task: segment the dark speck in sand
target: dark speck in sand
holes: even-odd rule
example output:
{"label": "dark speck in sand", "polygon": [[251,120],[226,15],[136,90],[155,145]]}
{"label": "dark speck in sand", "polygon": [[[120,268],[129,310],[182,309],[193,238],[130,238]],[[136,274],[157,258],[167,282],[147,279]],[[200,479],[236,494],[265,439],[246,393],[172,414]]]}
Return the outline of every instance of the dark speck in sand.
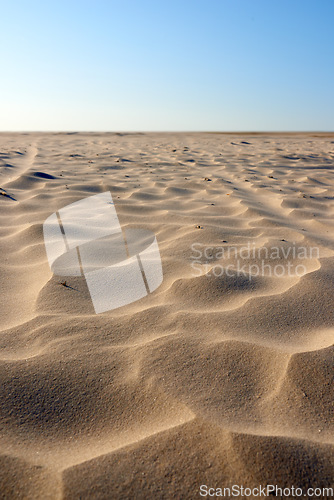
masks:
{"label": "dark speck in sand", "polygon": [[9,194],[2,188],[0,188],[1,192],[0,190],[0,196],[3,196],[10,199],[14,201],[16,201],[16,199]]}

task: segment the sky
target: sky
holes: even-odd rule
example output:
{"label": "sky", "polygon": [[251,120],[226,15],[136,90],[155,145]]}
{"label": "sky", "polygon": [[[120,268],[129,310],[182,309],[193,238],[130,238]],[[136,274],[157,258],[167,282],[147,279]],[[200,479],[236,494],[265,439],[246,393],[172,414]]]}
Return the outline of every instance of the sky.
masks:
{"label": "sky", "polygon": [[13,1],[2,2],[1,11],[0,50],[1,58],[0,94],[1,98],[0,131],[334,131],[334,0],[157,0],[33,1]]}

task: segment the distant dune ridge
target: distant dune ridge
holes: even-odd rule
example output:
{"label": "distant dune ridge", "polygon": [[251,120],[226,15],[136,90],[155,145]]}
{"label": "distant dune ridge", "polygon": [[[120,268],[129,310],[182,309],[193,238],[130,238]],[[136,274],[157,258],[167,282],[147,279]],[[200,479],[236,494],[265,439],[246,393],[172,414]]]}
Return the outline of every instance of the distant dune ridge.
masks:
{"label": "distant dune ridge", "polygon": [[[199,498],[200,485],[218,487],[272,485],[323,488],[333,486],[334,447],[333,428],[334,249],[334,134],[257,134],[163,133],[148,134],[78,133],[19,134],[1,133],[0,138],[0,306],[1,310],[0,361],[1,379],[0,498],[33,500]],[[54,212],[80,199],[110,190],[122,229],[143,228],[155,233],[161,254],[164,279],[159,289],[139,300],[103,314],[95,314],[84,277],[55,277],[49,269],[43,238],[43,221]],[[260,274],[224,274],[229,265],[235,266],[239,257],[246,266],[286,266],[288,256],[293,272],[270,276],[270,267]],[[252,248],[284,248],[273,260],[271,253],[237,254],[248,245]],[[234,254],[220,256],[215,249],[235,247]],[[201,258],[194,259],[194,248],[202,250]],[[305,248],[304,254],[293,253],[293,248]]]}

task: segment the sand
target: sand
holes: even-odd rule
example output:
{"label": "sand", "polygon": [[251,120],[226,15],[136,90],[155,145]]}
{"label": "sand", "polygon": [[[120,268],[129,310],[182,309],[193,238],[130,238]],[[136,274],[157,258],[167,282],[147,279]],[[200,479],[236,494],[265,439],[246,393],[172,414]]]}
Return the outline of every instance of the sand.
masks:
{"label": "sand", "polygon": [[[333,455],[334,222],[334,134],[148,134],[76,133],[0,134],[0,230],[1,240],[0,283],[1,454],[0,497],[7,499],[114,499],[201,498],[199,486],[217,487],[272,485],[283,487],[333,487]],[[83,277],[67,277],[67,287],[49,268],[43,237],[43,221],[51,214],[74,201],[110,190],[123,228],[146,228],[156,233],[165,277],[160,287],[150,295],[118,309],[95,315]],[[291,259],[305,271],[299,274],[218,275],[229,263],[236,264],[236,256],[222,257],[218,250],[249,245],[253,248],[305,249],[305,255]],[[194,270],[194,246],[208,252],[205,275]],[[248,265],[261,264],[258,253],[242,259]],[[273,260],[267,256],[266,264],[286,264],[281,254]]]}

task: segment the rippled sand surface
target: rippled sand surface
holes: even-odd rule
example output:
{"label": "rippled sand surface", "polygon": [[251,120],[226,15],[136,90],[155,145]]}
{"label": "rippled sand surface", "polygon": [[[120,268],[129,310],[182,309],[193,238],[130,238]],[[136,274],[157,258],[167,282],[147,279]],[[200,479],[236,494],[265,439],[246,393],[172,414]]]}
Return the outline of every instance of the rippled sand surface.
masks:
{"label": "rippled sand surface", "polygon": [[[333,479],[334,200],[334,134],[4,134],[0,134],[0,302],[1,438],[0,499],[116,499],[199,498],[200,484],[216,487],[272,485],[310,487],[329,487]],[[122,228],[146,228],[156,233],[165,277],[158,290],[138,301],[101,314],[95,314],[83,277],[66,278],[67,287],[50,271],[43,241],[43,221],[51,214],[74,201],[110,190]],[[253,249],[284,249],[303,273],[245,275],[219,273],[248,245]],[[194,270],[194,248],[206,250],[204,274]],[[261,254],[257,251],[242,261],[248,266],[261,264]],[[234,257],[225,258],[220,249],[236,248]],[[280,252],[274,265],[285,265],[287,260]],[[293,248],[304,248],[304,255],[293,255]]]}

